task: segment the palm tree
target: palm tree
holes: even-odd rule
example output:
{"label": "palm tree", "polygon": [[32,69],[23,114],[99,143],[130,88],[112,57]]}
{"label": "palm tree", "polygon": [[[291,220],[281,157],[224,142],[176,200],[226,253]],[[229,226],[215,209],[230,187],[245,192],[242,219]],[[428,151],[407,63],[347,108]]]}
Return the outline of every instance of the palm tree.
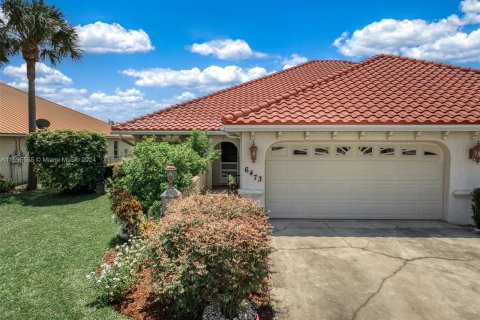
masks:
{"label": "palm tree", "polygon": [[[29,132],[36,131],[35,79],[35,67],[37,62],[48,60],[53,66],[66,58],[70,58],[75,61],[80,60],[82,52],[79,47],[79,37],[75,30],[65,19],[63,12],[53,5],[46,4],[43,0],[4,0],[0,7],[5,17],[0,16],[0,65],[7,63],[10,56],[21,54],[26,63],[28,84],[28,120]],[[28,189],[35,189],[37,185],[32,166],[29,162],[28,175]]]}

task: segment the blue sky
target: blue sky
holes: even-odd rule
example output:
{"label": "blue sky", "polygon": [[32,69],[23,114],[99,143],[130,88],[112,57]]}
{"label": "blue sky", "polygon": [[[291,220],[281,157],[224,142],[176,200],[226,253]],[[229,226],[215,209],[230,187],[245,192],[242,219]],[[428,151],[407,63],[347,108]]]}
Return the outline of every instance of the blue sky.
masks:
{"label": "blue sky", "polygon": [[[78,28],[85,54],[80,63],[65,62],[53,68],[47,64],[38,65],[37,94],[104,120],[122,121],[241,82],[250,80],[311,59],[342,59],[358,61],[381,52],[391,53],[466,66],[480,68],[480,0],[444,1],[230,1],[57,1],[48,1],[62,8],[69,22]],[[23,61],[17,56],[0,71],[0,80],[26,90]]]}

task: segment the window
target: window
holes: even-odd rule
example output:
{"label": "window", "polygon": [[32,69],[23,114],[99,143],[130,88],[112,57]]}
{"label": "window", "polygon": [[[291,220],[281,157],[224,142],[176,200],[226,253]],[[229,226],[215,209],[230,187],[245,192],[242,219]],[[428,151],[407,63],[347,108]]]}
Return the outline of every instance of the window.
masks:
{"label": "window", "polygon": [[317,156],[325,156],[329,155],[329,147],[316,147],[314,150],[314,155]]}
{"label": "window", "polygon": [[426,146],[423,148],[424,154],[424,156],[439,156],[440,153],[437,148],[436,148],[432,146]]}
{"label": "window", "polygon": [[391,156],[395,155],[395,151],[394,147],[380,147],[380,155],[385,156]]}
{"label": "window", "polygon": [[402,155],[405,156],[415,156],[417,154],[417,150],[415,148],[407,147],[402,147],[401,152]]}
{"label": "window", "polygon": [[373,147],[365,146],[361,146],[359,147],[358,148],[358,149],[361,155],[370,156],[374,155],[373,154]]}
{"label": "window", "polygon": [[114,141],[113,148],[113,152],[114,158],[117,158],[118,156],[118,141]]}
{"label": "window", "polygon": [[271,152],[272,156],[286,156],[287,154],[287,148],[284,146],[274,146],[271,148]]}
{"label": "window", "polygon": [[128,150],[126,147],[124,150],[124,154],[127,155],[128,155]]}
{"label": "window", "polygon": [[300,156],[304,156],[308,155],[308,149],[306,148],[294,148],[293,151],[293,155]]}
{"label": "window", "polygon": [[345,146],[341,146],[336,148],[336,155],[351,155],[351,147]]}

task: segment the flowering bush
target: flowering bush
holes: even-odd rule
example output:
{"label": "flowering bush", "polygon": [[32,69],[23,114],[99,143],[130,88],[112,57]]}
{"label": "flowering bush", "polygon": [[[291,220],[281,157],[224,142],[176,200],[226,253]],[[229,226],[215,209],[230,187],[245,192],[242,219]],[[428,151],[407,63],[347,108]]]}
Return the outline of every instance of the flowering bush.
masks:
{"label": "flowering bush", "polygon": [[143,220],[144,216],[140,203],[132,197],[130,193],[120,186],[112,185],[109,190],[109,195],[111,202],[111,207],[116,219],[118,219],[122,224],[123,229],[122,232],[128,236],[135,236],[139,234],[139,226]]}
{"label": "flowering bush", "polygon": [[266,216],[262,209],[254,202],[250,200],[223,193],[220,194],[193,195],[187,198],[174,200],[169,203],[169,212],[176,213],[189,214],[193,212],[197,212],[208,215],[218,216],[224,218],[239,218],[246,217],[265,218]]}
{"label": "flowering bush", "polygon": [[247,200],[227,195],[197,195],[187,199],[175,201],[168,213],[154,231],[149,233],[149,251],[156,277],[159,284],[158,289],[159,297],[174,303],[179,313],[194,317],[199,316],[204,308],[209,305],[222,311],[227,316],[232,317],[238,312],[241,302],[260,287],[267,272],[267,258],[271,251],[270,238],[271,233],[267,218],[260,207]]}
{"label": "flowering bush", "polygon": [[119,300],[128,290],[135,280],[135,274],[142,264],[146,256],[146,247],[144,241],[139,238],[132,238],[125,244],[116,247],[118,252],[112,264],[101,264],[99,273],[93,272],[87,275],[87,279],[91,280],[94,285],[98,288],[101,293],[100,298],[102,302],[114,302]]}

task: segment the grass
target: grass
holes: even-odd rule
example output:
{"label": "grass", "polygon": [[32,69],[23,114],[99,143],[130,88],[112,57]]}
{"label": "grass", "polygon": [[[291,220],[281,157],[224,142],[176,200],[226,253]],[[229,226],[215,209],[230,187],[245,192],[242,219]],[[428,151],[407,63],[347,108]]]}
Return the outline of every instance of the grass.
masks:
{"label": "grass", "polygon": [[86,274],[94,270],[108,248],[115,245],[117,227],[113,225],[107,196],[85,195],[75,196],[58,194],[42,190],[37,191],[10,195],[0,195],[0,318],[5,319],[125,319],[110,307],[101,307],[95,304],[97,293],[86,278]]}

